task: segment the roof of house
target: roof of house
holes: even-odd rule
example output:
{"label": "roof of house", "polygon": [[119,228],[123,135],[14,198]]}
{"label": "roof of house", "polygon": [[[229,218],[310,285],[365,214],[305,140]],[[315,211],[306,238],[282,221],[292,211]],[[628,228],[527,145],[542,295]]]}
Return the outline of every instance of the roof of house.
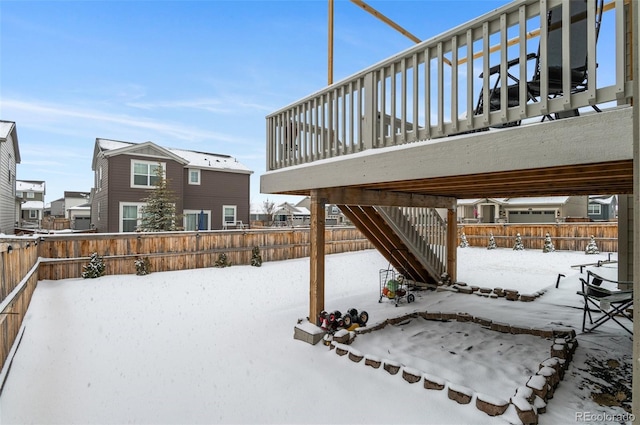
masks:
{"label": "roof of house", "polygon": [[44,208],[44,202],[42,201],[26,201],[21,204],[21,209],[24,210],[31,210],[35,209],[39,210]]}
{"label": "roof of house", "polygon": [[568,196],[551,196],[549,197],[528,197],[506,198],[484,198],[462,199],[457,200],[457,205],[462,206],[468,206],[489,203],[497,204],[507,206],[532,205],[562,205],[566,204],[570,197]]}
{"label": "roof of house", "polygon": [[22,191],[45,192],[45,181],[23,180],[16,180],[16,191]]}
{"label": "roof of house", "polygon": [[126,153],[131,153],[141,147],[151,147],[171,157],[189,167],[247,174],[254,172],[232,156],[219,154],[180,149],[162,147],[152,142],[136,143],[97,138],[96,141],[96,150],[94,153],[94,160],[99,152],[109,155],[108,151],[111,151],[111,155]]}
{"label": "roof of house", "polygon": [[589,202],[596,203],[604,205],[608,205],[612,204],[615,200],[615,195],[605,197],[601,196],[590,196],[589,201]]}
{"label": "roof of house", "polygon": [[90,192],[67,191],[66,191],[64,193],[64,198],[87,198],[90,196]]}
{"label": "roof of house", "polygon": [[15,122],[9,121],[0,120],[0,141],[6,141],[11,134],[13,140],[16,164],[20,163],[21,160],[20,155],[18,141],[17,132]]}
{"label": "roof of house", "polygon": [[69,210],[75,210],[73,211],[80,210],[90,210],[91,207],[90,204],[86,203],[84,204],[79,205],[72,207],[66,209]]}
{"label": "roof of house", "polygon": [[551,196],[549,197],[533,197],[511,198],[506,199],[505,203],[510,206],[519,205],[562,205],[566,204],[570,197],[568,196]]}

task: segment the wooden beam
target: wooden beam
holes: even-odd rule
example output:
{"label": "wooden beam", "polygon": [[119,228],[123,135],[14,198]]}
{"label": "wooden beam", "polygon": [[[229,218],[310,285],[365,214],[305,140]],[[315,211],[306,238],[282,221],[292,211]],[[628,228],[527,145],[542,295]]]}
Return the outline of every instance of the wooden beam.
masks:
{"label": "wooden beam", "polygon": [[452,197],[416,194],[412,193],[377,190],[372,190],[344,187],[319,190],[323,197],[327,198],[329,203],[341,205],[382,206],[426,207],[435,208],[455,208],[456,204],[456,199]]}
{"label": "wooden beam", "polygon": [[325,268],[325,211],[326,199],[321,196],[317,190],[311,190],[310,248],[310,293],[309,322],[316,323],[319,313],[324,310]]}
{"label": "wooden beam", "polygon": [[447,248],[447,270],[452,282],[456,282],[457,278],[457,212],[455,208],[447,210],[447,240],[446,244]]}

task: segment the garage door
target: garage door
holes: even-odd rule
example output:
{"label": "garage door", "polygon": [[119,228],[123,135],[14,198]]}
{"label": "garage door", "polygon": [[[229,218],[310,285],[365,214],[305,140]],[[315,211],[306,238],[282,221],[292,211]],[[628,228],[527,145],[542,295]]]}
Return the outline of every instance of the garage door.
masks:
{"label": "garage door", "polygon": [[555,212],[552,210],[532,211],[524,210],[522,211],[509,211],[508,218],[509,223],[551,223],[555,222]]}
{"label": "garage door", "polygon": [[85,230],[90,229],[90,225],[91,221],[90,217],[75,217],[74,222],[74,230]]}

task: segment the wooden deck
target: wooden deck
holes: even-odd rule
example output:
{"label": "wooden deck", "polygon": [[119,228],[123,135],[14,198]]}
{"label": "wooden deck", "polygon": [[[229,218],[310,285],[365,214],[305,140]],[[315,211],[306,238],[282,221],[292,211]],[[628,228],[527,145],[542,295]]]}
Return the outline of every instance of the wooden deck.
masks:
{"label": "wooden deck", "polygon": [[595,114],[555,121],[536,123],[508,129],[494,130],[375,150],[286,168],[266,173],[261,177],[261,192],[298,195],[309,195],[311,189],[341,188],[345,187],[452,197],[457,198],[573,195],[603,193],[629,194],[633,189],[632,108],[621,108]]}

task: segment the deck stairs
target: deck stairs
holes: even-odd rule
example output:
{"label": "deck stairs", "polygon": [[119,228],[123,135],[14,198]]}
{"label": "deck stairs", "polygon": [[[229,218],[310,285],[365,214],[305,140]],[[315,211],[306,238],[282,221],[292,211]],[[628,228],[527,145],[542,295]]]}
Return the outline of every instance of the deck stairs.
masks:
{"label": "deck stairs", "polygon": [[342,211],[382,254],[395,269],[407,275],[418,283],[436,284],[446,270],[446,224],[435,208],[410,208],[348,205],[339,205]]}

